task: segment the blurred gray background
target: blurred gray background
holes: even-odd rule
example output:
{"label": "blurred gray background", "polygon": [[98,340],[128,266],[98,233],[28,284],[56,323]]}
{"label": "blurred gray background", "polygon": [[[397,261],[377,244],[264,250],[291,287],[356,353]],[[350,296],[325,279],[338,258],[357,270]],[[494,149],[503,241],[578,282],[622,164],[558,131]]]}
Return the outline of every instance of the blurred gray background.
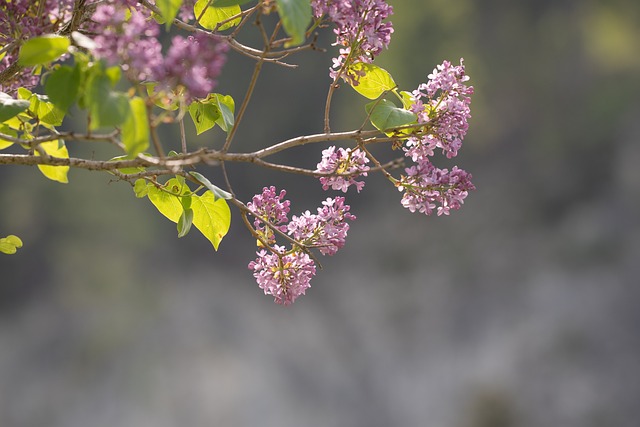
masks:
{"label": "blurred gray background", "polygon": [[[455,162],[440,160],[441,167],[456,164],[473,173],[476,187],[462,210],[441,218],[411,214],[399,204],[400,194],[379,175],[370,177],[362,194],[347,194],[357,219],[352,225],[346,247],[335,258],[325,258],[308,294],[286,309],[262,294],[246,265],[254,256],[255,246],[234,210],[232,228],[217,254],[197,231],[177,240],[175,226],[156,212],[148,200],[136,200],[129,185],[96,173],[72,170],[68,186],[55,183],[26,167],[3,167],[0,171],[0,235],[19,234],[26,245],[14,256],[0,256],[0,427],[92,427],[247,426],[364,427],[403,426],[454,427],[637,427],[640,412],[640,68],[640,3],[633,0],[479,1],[463,0],[395,0],[395,31],[390,48],[377,62],[390,71],[402,89],[413,90],[439,62],[464,57],[475,90],[470,131]],[[244,152],[291,137],[320,131],[332,49],[330,33],[320,36],[329,53],[309,52],[290,59],[301,66],[296,71],[267,65],[235,148]],[[314,208],[327,195],[313,179],[280,175],[243,165],[230,167],[235,191],[246,200],[267,184],[288,188],[293,213]],[[364,119],[364,100],[343,86],[334,100],[333,130],[355,129]],[[232,54],[218,89],[240,101],[249,78],[252,62]],[[324,145],[292,151],[278,160],[313,168]],[[102,148],[76,143],[69,150],[89,157]],[[194,144],[217,144],[220,133],[198,139]],[[203,168],[201,172],[219,181],[219,170]],[[178,145],[177,137],[166,129],[165,141]]]}

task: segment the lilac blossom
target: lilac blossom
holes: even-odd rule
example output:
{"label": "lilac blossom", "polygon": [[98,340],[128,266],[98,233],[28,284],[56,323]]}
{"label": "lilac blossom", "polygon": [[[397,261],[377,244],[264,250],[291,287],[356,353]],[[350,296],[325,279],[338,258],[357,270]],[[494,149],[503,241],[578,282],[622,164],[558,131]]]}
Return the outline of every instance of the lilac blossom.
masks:
{"label": "lilac blossom", "polygon": [[418,212],[429,215],[437,208],[437,215],[449,215],[451,209],[457,210],[461,207],[470,190],[476,189],[471,181],[472,175],[454,166],[451,171],[437,168],[430,162],[426,161],[406,169],[407,175],[402,177],[396,184],[399,190],[404,192],[401,204],[412,212]]}
{"label": "lilac blossom", "polygon": [[253,274],[260,288],[264,291],[265,295],[272,295],[276,304],[288,305],[292,304],[296,298],[305,293],[310,286],[310,281],[316,272],[315,264],[308,254],[301,251],[286,252],[284,247],[275,245],[272,253],[263,249],[257,252],[257,259],[249,263],[248,268],[253,270]]}
{"label": "lilac blossom", "polygon": [[[278,192],[273,186],[264,188],[261,194],[255,195],[247,207],[256,217],[254,224],[257,232],[262,236],[268,236],[269,250],[263,249],[257,252],[258,258],[248,264],[248,268],[252,270],[260,288],[267,294],[274,296],[276,303],[287,305],[292,303],[298,296],[304,294],[315,271],[315,265],[306,251],[309,248],[316,248],[324,255],[333,255],[344,246],[349,226],[346,221],[355,219],[343,197],[327,198],[317,210],[316,214],[307,211],[298,216],[294,215],[289,223],[288,217],[289,209],[289,200],[284,200],[285,190]],[[276,244],[274,232],[265,224],[265,220],[290,236],[295,241],[290,251]]]}
{"label": "lilac blossom", "polygon": [[278,194],[275,187],[264,187],[262,193],[254,196],[251,202],[247,203],[247,208],[255,215],[254,226],[259,233],[267,239],[267,243],[271,244],[275,242],[275,237],[272,230],[264,223],[264,219],[283,232],[286,232],[290,207],[290,201],[284,199],[286,191],[282,190]]}
{"label": "lilac blossom", "polygon": [[357,176],[367,176],[367,172],[370,168],[365,164],[370,161],[366,156],[365,152],[357,148],[353,150],[349,148],[345,149],[341,148],[336,149],[334,145],[322,151],[322,160],[317,166],[317,171],[325,173],[340,174],[337,176],[323,176],[319,178],[324,190],[332,189],[346,192],[351,185],[355,185],[357,192],[360,192],[364,185],[364,181],[356,181]]}
{"label": "lilac blossom", "polygon": [[[174,36],[164,58],[159,40],[160,26],[151,17],[147,8],[129,8],[131,15],[129,19],[125,19],[126,7],[119,3],[127,0],[112,1],[98,6],[92,18],[99,30],[95,40],[97,47],[94,52],[96,57],[104,59],[111,65],[120,64],[129,78],[135,81],[149,80],[157,82],[160,88],[182,93],[186,103],[195,98],[205,98],[216,86],[218,77],[225,62],[228,45],[214,36],[203,33],[188,37]],[[190,15],[183,10],[180,15],[186,19]]]}
{"label": "lilac blossom", "polygon": [[466,74],[462,58],[459,66],[453,66],[446,60],[429,74],[429,81],[420,85],[412,94],[412,103],[410,110],[417,115],[419,123],[428,125],[428,133],[420,137],[416,136],[409,139],[404,152],[415,161],[430,156],[434,148],[440,148],[445,155],[449,158],[455,157],[468,130],[468,121],[470,117],[470,96],[473,92],[473,87],[465,85],[469,78]]}
{"label": "lilac blossom", "polygon": [[[355,62],[371,63],[376,56],[384,49],[388,47],[393,31],[392,22],[385,21],[393,12],[392,7],[383,0],[312,0],[311,4],[313,9],[314,16],[318,18],[325,16],[335,24],[336,41],[334,45],[340,46],[339,55],[333,59],[333,65],[330,71],[331,78],[336,79],[343,68]],[[352,84],[356,85],[359,77],[356,73],[344,71],[341,76]]]}
{"label": "lilac blossom", "polygon": [[199,32],[197,35],[184,38],[180,36],[175,36],[163,63],[156,67],[156,77],[162,84],[171,88],[181,86],[185,89],[185,99],[198,98],[204,98],[211,92],[217,83],[216,79],[219,75],[226,60],[226,54],[229,46],[214,36]]}
{"label": "lilac blossom", "polygon": [[96,47],[93,53],[98,59],[103,59],[110,65],[121,64],[122,70],[133,80],[140,81],[155,79],[155,71],[162,63],[162,46],[158,40],[159,26],[150,16],[148,10],[144,8],[128,8],[131,14],[129,19],[125,19],[127,9],[117,2],[109,2],[98,6],[92,17],[98,34],[94,39]]}
{"label": "lilac blossom", "polygon": [[349,226],[346,220],[353,220],[357,218],[349,212],[350,206],[344,204],[345,199],[342,197],[337,197],[333,199],[329,198],[322,202],[323,206],[317,209],[317,214],[312,214],[308,211],[299,216],[293,216],[291,221],[288,225],[288,234],[295,239],[308,246],[313,247],[317,247],[323,255],[334,255],[338,250],[344,246]]}

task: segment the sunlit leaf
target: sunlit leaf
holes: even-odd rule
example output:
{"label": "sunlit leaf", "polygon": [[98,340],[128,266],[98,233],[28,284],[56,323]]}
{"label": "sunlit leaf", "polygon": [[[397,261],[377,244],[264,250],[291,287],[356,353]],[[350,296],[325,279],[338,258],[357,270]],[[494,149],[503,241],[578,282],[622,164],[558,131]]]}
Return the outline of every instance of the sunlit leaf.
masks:
{"label": "sunlit leaf", "polygon": [[144,151],[149,147],[150,132],[145,101],[139,97],[134,97],[129,101],[130,111],[122,127],[122,139],[128,154],[132,158]]}
{"label": "sunlit leaf", "polygon": [[220,31],[231,28],[239,24],[241,20],[240,16],[227,22],[227,20],[241,13],[241,8],[237,5],[225,7],[216,7],[209,5],[209,0],[198,0],[194,6],[194,14],[196,18],[202,16],[199,22],[200,25],[206,29],[211,30],[218,30]]}
{"label": "sunlit leaf", "polygon": [[[10,128],[7,124],[1,123],[0,124],[0,134],[8,135],[9,136],[13,137],[17,137],[17,132],[13,129]],[[14,143],[13,142],[5,140],[4,141],[1,137],[0,140],[0,150],[4,149],[12,145]]]}
{"label": "sunlit leaf", "polygon": [[168,30],[177,14],[184,0],[156,0],[156,5],[160,11],[165,22],[166,28]]}
{"label": "sunlit leaf", "polygon": [[363,74],[359,79],[359,83],[354,86],[352,84],[353,89],[365,97],[371,99],[375,99],[382,95],[385,92],[394,89],[396,85],[391,75],[385,70],[373,64],[364,63],[358,62],[349,67],[349,73]]}
{"label": "sunlit leaf", "polygon": [[218,124],[225,132],[229,132],[232,128],[234,124],[234,114],[235,106],[234,99],[229,95],[222,95],[217,93],[213,94],[208,97],[213,100],[217,106],[220,112],[220,117],[216,120],[216,124]]}
{"label": "sunlit leaf", "polygon": [[142,198],[148,195],[148,189],[147,182],[143,179],[139,179],[135,181],[134,186],[134,192],[137,198]]}
{"label": "sunlit leaf", "polygon": [[[62,183],[68,183],[67,175],[69,170],[69,166],[37,165],[42,174],[49,179]],[[46,154],[52,157],[63,158],[69,158],[68,151],[63,140],[56,140],[52,141],[44,142],[38,145],[44,150]],[[36,150],[34,155],[39,156],[39,152]]]}
{"label": "sunlit leaf", "polygon": [[224,199],[216,199],[209,190],[200,196],[194,196],[191,207],[194,213],[193,223],[196,227],[212,244],[216,251],[220,243],[229,230],[231,219],[231,215],[229,207]]}
{"label": "sunlit leaf", "polygon": [[58,58],[65,53],[66,53],[70,45],[69,38],[57,35],[50,34],[32,38],[26,41],[21,47],[19,54],[18,61],[19,65],[26,66],[33,66],[48,63]]}
{"label": "sunlit leaf", "polygon": [[22,240],[18,237],[14,235],[10,235],[0,239],[0,252],[7,254],[15,254],[19,248],[23,246]]}
{"label": "sunlit leaf", "polygon": [[215,126],[216,122],[221,116],[219,108],[211,99],[207,98],[206,100],[200,100],[192,102],[189,106],[189,113],[196,128],[196,133],[198,135],[210,129]]}
{"label": "sunlit leaf", "polygon": [[241,5],[255,0],[212,0],[212,5],[216,7],[228,7],[230,6]]}

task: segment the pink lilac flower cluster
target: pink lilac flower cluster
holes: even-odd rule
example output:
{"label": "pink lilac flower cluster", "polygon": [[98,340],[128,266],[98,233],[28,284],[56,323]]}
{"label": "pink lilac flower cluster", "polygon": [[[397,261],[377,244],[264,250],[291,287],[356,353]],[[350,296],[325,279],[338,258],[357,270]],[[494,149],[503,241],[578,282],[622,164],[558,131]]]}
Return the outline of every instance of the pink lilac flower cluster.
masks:
{"label": "pink lilac flower cluster", "polygon": [[[111,64],[119,63],[130,78],[135,81],[149,80],[157,82],[160,88],[172,90],[181,88],[185,99],[188,103],[193,98],[204,98],[213,90],[217,83],[217,79],[225,63],[228,45],[214,36],[202,33],[184,38],[180,36],[174,37],[164,58],[162,52],[162,47],[158,39],[160,27],[151,17],[150,12],[145,8],[139,6],[135,8],[128,5],[128,0],[112,0],[98,6],[92,18],[99,30],[95,40],[97,47],[94,52],[97,57],[105,59]],[[125,11],[128,7],[131,13],[129,18],[125,20]],[[180,17],[188,18],[191,16],[183,10]]]}
{"label": "pink lilac flower cluster", "polygon": [[430,215],[437,206],[437,215],[449,215],[451,209],[457,210],[461,207],[470,190],[474,190],[475,186],[471,182],[471,175],[465,171],[455,167],[450,171],[437,168],[431,163],[427,161],[406,169],[407,176],[402,177],[399,184],[399,189],[404,192],[401,204],[412,212],[419,212]]}
{"label": "pink lilac flower cluster", "polygon": [[417,114],[418,122],[422,124],[428,124],[432,131],[422,139],[414,138],[410,147],[410,156],[415,159],[421,157],[429,157],[434,148],[440,148],[448,158],[455,157],[462,144],[462,140],[467,133],[470,114],[470,97],[474,90],[472,86],[467,86],[466,83],[469,79],[465,72],[463,60],[461,58],[459,66],[452,66],[449,61],[445,61],[429,74],[429,82],[420,84],[412,94],[412,100],[411,111]]}
{"label": "pink lilac flower cluster", "polygon": [[437,215],[448,215],[451,209],[459,209],[470,190],[476,189],[471,182],[472,176],[463,170],[454,167],[451,171],[437,168],[430,161],[435,149],[441,149],[447,158],[455,157],[462,144],[462,140],[467,133],[470,114],[470,96],[473,92],[473,87],[465,85],[469,78],[465,72],[462,58],[459,66],[453,66],[446,60],[428,76],[429,81],[420,85],[412,94],[412,103],[410,110],[417,115],[418,123],[425,125],[422,131],[416,133],[408,138],[403,148],[406,156],[411,158],[417,164],[406,169],[406,173],[397,184],[399,190],[404,192],[401,204],[412,212],[416,211],[430,215],[437,205]]}
{"label": "pink lilac flower cluster", "polygon": [[364,181],[356,181],[357,176],[367,176],[367,172],[370,168],[366,165],[369,161],[364,151],[358,148],[354,149],[344,149],[331,146],[322,152],[322,158],[321,162],[317,164],[317,171],[323,173],[340,174],[337,176],[324,176],[319,178],[324,190],[332,189],[346,192],[351,185],[355,185],[357,192],[360,192],[364,185]]}
{"label": "pink lilac flower cluster", "polygon": [[278,194],[275,187],[270,187],[264,187],[262,193],[254,196],[251,202],[247,203],[247,208],[255,215],[254,227],[259,234],[266,239],[266,244],[271,244],[275,243],[275,237],[270,227],[266,225],[265,220],[269,222],[272,226],[277,227],[281,232],[286,232],[289,219],[288,216],[290,208],[290,201],[284,199],[287,190],[281,190]]}
{"label": "pink lilac flower cluster", "polygon": [[129,8],[130,18],[126,19],[127,8],[123,7],[119,2],[111,2],[99,5],[91,18],[96,24],[97,35],[94,40],[96,44],[94,52],[96,57],[106,60],[109,65],[121,64],[123,70],[129,78],[139,81],[155,78],[155,69],[162,65],[162,47],[158,39],[159,27],[150,17],[150,12],[143,8]]}
{"label": "pink lilac flower cluster", "polygon": [[253,270],[253,274],[264,293],[273,296],[276,303],[287,305],[292,303],[310,287],[310,279],[315,273],[315,264],[306,252],[299,246],[294,244],[291,250],[275,244],[275,237],[273,231],[269,232],[265,220],[287,234],[305,248],[316,248],[324,255],[333,255],[344,246],[349,226],[346,220],[353,220],[357,217],[350,213],[350,206],[345,204],[343,197],[327,198],[314,215],[309,210],[298,216],[293,215],[290,222],[288,218],[290,202],[283,199],[286,193],[284,189],[278,193],[274,187],[265,187],[261,194],[255,195],[247,207],[256,217],[254,225],[260,236],[269,236],[269,250],[263,249],[258,251],[256,260],[249,263],[248,268]]}
{"label": "pink lilac flower cluster", "polygon": [[[4,71],[17,61],[21,43],[29,39],[40,35],[54,33],[60,30],[68,20],[73,10],[74,0],[45,0],[37,2],[30,0],[0,1],[0,48],[3,52],[3,56],[0,60],[0,72]],[[39,82],[39,76],[33,74],[33,67],[28,67],[17,69],[13,75],[7,76],[5,82],[0,84],[0,91],[13,95],[19,87],[34,88]]]}
{"label": "pink lilac flower cluster", "polygon": [[227,44],[221,42],[213,36],[203,33],[199,33],[195,36],[189,36],[185,38],[178,36],[174,37],[163,64],[156,69],[156,79],[169,88],[180,86],[184,87],[189,97],[204,98],[211,92],[217,83],[216,79],[219,75],[226,61]]}
{"label": "pink lilac flower cluster", "polygon": [[[348,66],[355,62],[371,63],[380,52],[389,45],[393,28],[391,22],[385,21],[393,12],[392,7],[383,0],[312,0],[311,4],[316,18],[327,16],[329,20],[335,24],[336,41],[334,45],[341,46],[338,57],[333,59],[333,65],[330,71],[331,78],[336,79],[344,65]],[[352,84],[357,84],[359,76],[354,72],[346,70],[341,76]],[[349,64],[345,64],[349,58]]]}
{"label": "pink lilac flower cluster", "polygon": [[303,295],[310,286],[310,280],[316,272],[315,264],[308,254],[300,251],[286,252],[284,247],[274,245],[272,253],[263,249],[257,252],[258,257],[255,261],[251,261],[248,266],[253,272],[259,287],[264,290],[265,295],[272,295],[276,304],[288,305],[292,304],[298,296]]}
{"label": "pink lilac flower cluster", "polygon": [[293,216],[291,221],[288,225],[288,234],[296,240],[304,244],[309,247],[317,247],[322,255],[334,255],[338,250],[344,246],[349,226],[350,225],[344,221],[357,219],[354,215],[349,212],[350,206],[344,204],[345,199],[342,197],[337,197],[333,199],[329,198],[322,202],[323,206],[317,209],[317,214],[311,214],[308,210],[299,216]]}

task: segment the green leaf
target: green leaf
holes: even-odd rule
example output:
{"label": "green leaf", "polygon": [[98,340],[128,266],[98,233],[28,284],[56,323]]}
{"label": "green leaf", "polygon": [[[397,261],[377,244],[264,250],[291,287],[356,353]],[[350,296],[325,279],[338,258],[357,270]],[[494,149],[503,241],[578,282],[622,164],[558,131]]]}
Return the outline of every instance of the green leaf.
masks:
{"label": "green leaf", "polygon": [[23,44],[20,50],[18,60],[19,65],[24,66],[32,66],[46,64],[58,58],[67,51],[70,45],[69,38],[57,35],[50,34],[29,39]]}
{"label": "green leaf", "polygon": [[29,108],[30,102],[26,100],[19,99],[15,99],[3,92],[0,92],[0,122],[3,122],[15,116]]}
{"label": "green leaf", "polygon": [[231,219],[231,215],[229,207],[224,199],[216,199],[211,191],[207,191],[201,196],[194,196],[191,207],[194,213],[193,223],[196,227],[212,244],[216,251],[220,243],[229,230]]}
{"label": "green leaf", "polygon": [[[149,201],[158,209],[158,211],[174,223],[177,223],[183,211],[183,207],[177,196],[168,192],[158,188],[152,183],[147,183]],[[174,193],[181,194],[183,186],[179,181],[172,177],[165,185],[166,189]]]}
{"label": "green leaf", "polygon": [[[1,123],[0,124],[0,133],[6,135],[13,137],[17,137],[17,132],[13,129],[10,128],[7,124]],[[0,138],[0,150],[2,150],[14,144],[10,141],[4,140]]]}
{"label": "green leaf", "polygon": [[134,192],[136,197],[138,198],[142,198],[148,195],[149,186],[148,188],[147,183],[144,179],[139,179],[135,181],[134,188]]}
{"label": "green leaf", "polygon": [[375,101],[367,104],[365,108],[369,116],[371,123],[378,129],[390,135],[396,133],[392,131],[387,133],[387,130],[414,123],[417,123],[417,116],[411,112],[401,108],[399,108],[392,102],[384,99],[380,101]]}
{"label": "green leaf", "polygon": [[156,0],[156,5],[160,11],[165,22],[166,29],[169,29],[181,6],[184,0]]}
{"label": "green leaf", "polygon": [[254,0],[213,0],[212,2],[212,6],[219,7],[227,7],[231,6],[240,5],[250,2]]}
{"label": "green leaf", "polygon": [[78,97],[80,85],[80,72],[79,67],[61,66],[52,72],[47,78],[45,84],[45,90],[51,102],[65,112],[75,103]]}
{"label": "green leaf", "polygon": [[285,32],[291,37],[291,41],[284,45],[287,47],[299,45],[305,41],[306,37],[305,33],[312,19],[312,12],[309,0],[276,0],[277,9],[283,25]]}
{"label": "green leaf", "polygon": [[[230,210],[225,200],[220,198],[216,199],[211,191],[207,191],[201,196],[190,194],[191,203],[190,208],[193,212],[192,224],[212,243],[216,251],[220,242],[229,230],[231,218]],[[150,200],[158,210],[162,214],[174,223],[178,224],[186,209],[180,200],[185,198],[176,195],[185,195],[190,193],[189,187],[175,178],[171,178],[165,185],[166,192],[157,188],[152,183],[147,184],[148,196]]]}
{"label": "green leaf", "polygon": [[391,75],[385,70],[373,64],[363,63],[359,62],[354,64],[349,67],[349,73],[353,73],[362,74],[364,71],[364,75],[359,78],[359,85],[353,86],[353,89],[365,97],[371,99],[375,99],[382,95],[385,92],[393,89],[397,86]]}
{"label": "green leaf", "polygon": [[55,126],[61,125],[64,118],[64,111],[51,102],[46,95],[35,94],[25,88],[18,88],[18,96],[30,102],[29,110],[37,117],[40,122],[46,125]]}
{"label": "green leaf", "polygon": [[233,198],[232,194],[223,190],[218,187],[214,185],[205,177],[201,174],[194,171],[190,171],[189,174],[199,182],[199,183],[203,185],[209,190],[213,193],[215,201],[220,198],[228,200]]}
{"label": "green leaf", "polygon": [[218,124],[224,131],[228,133],[232,128],[234,124],[234,112],[235,106],[234,99],[229,95],[222,95],[217,93],[209,96],[214,101],[220,112],[221,116],[216,120],[216,124]]}
{"label": "green leaf", "polygon": [[[37,165],[42,174],[49,179],[62,183],[68,183],[67,175],[69,170],[69,166],[61,166]],[[63,140],[56,140],[52,141],[44,142],[38,145],[50,156],[61,158],[69,158],[68,151]],[[39,156],[39,152],[36,150],[34,155]]]}
{"label": "green leaf", "polygon": [[413,103],[413,96],[411,92],[405,91],[400,91],[400,95],[402,100],[403,106],[405,109],[409,109]]}
{"label": "green leaf", "polygon": [[145,151],[149,146],[150,131],[145,102],[141,97],[134,97],[129,101],[130,113],[127,118],[122,127],[122,141],[130,158],[134,157],[138,154]]}
{"label": "green leaf", "polygon": [[112,79],[106,74],[101,73],[91,77],[87,83],[87,87],[85,97],[86,103],[91,115],[91,129],[93,130],[102,127],[122,125],[130,113],[129,99],[126,94],[112,90]]}
{"label": "green leaf", "polygon": [[[241,20],[240,17],[224,23],[219,26],[218,25],[232,17],[241,13],[241,8],[237,5],[225,7],[215,7],[210,5],[207,7],[209,0],[198,0],[194,6],[194,14],[196,18],[202,16],[199,23],[203,28],[210,30],[218,30],[220,31],[231,28],[239,24]],[[204,15],[202,13],[204,9]]]}
{"label": "green leaf", "polygon": [[4,238],[0,238],[0,252],[7,254],[15,254],[17,251],[17,249],[22,247],[23,243],[20,238],[14,235],[10,235]]}
{"label": "green leaf", "polygon": [[178,238],[184,237],[190,230],[193,222],[194,214],[193,210],[189,208],[184,209],[178,221],[177,226],[178,234]]}
{"label": "green leaf", "polygon": [[196,101],[192,102],[189,107],[189,113],[193,121],[196,128],[197,136],[215,126],[216,122],[221,116],[218,106],[208,98],[206,100]]}

